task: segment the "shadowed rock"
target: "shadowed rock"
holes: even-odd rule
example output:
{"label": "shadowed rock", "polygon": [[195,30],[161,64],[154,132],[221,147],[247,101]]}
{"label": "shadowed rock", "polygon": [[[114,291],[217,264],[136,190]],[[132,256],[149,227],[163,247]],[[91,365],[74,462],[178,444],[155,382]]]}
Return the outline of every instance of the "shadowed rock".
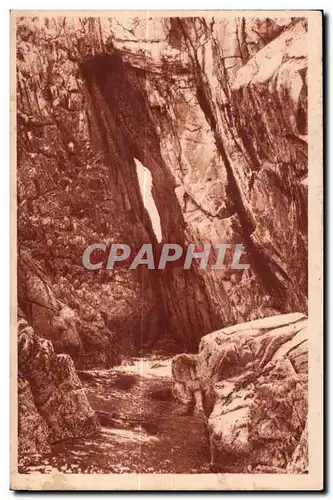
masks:
{"label": "shadowed rock", "polygon": [[19,386],[19,450],[23,453],[44,453],[50,449],[49,444],[65,439],[86,436],[99,430],[98,421],[88,402],[86,395],[76,372],[72,359],[66,354],[55,355],[51,342],[36,335],[25,319],[21,317],[18,323],[18,367],[20,379]]}

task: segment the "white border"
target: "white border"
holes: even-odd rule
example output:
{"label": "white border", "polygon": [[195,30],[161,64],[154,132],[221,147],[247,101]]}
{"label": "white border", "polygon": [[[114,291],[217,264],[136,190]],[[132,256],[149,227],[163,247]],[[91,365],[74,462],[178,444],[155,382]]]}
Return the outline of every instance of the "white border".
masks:
{"label": "white border", "polygon": [[[9,150],[9,113],[8,98],[10,94],[9,78],[5,76],[5,67],[9,68],[8,62],[9,46],[9,9],[20,9],[24,10],[39,9],[96,9],[100,10],[113,9],[142,9],[157,10],[174,9],[183,10],[196,9],[201,10],[202,8],[214,10],[223,9],[277,9],[300,9],[323,8],[326,12],[330,12],[331,1],[323,1],[320,6],[312,5],[316,2],[305,1],[287,1],[271,2],[255,0],[247,3],[236,0],[223,2],[207,0],[205,2],[177,0],[170,0],[157,4],[151,1],[139,2],[127,0],[120,2],[95,0],[93,4],[84,0],[78,2],[61,0],[46,2],[33,0],[29,3],[22,0],[11,3],[4,1],[0,7],[0,21],[2,25],[0,30],[2,57],[4,67],[2,77],[0,81],[1,89],[0,96],[1,135],[3,148],[2,153],[2,172],[0,185],[1,225],[2,245],[0,245],[0,258],[3,265],[0,292],[0,311],[2,322],[2,340],[1,349],[3,356],[1,364],[1,392],[3,407],[7,406],[7,411],[1,412],[0,429],[3,434],[0,458],[0,486],[1,498],[7,498],[11,494],[8,489],[9,485],[9,379],[9,327],[9,258],[10,254],[9,193],[10,173]],[[325,78],[331,83],[330,70],[333,64],[332,57],[332,32],[327,35],[329,57],[326,68],[328,74]],[[330,175],[327,190],[327,213],[328,224],[331,230],[330,220],[330,200],[332,185]],[[333,297],[329,295],[327,310],[331,310],[333,304]],[[332,477],[333,468],[332,461],[329,461],[330,468],[327,472],[327,477]],[[331,116],[332,106],[331,101],[326,117]],[[327,140],[327,145],[332,142],[331,130]],[[327,243],[330,249],[331,238],[333,231],[330,230],[330,237]],[[327,169],[329,166],[329,158],[327,154]],[[84,498],[84,494],[78,494],[77,497]],[[329,441],[327,435],[326,443],[328,447]],[[203,491],[202,495],[206,495]]]}

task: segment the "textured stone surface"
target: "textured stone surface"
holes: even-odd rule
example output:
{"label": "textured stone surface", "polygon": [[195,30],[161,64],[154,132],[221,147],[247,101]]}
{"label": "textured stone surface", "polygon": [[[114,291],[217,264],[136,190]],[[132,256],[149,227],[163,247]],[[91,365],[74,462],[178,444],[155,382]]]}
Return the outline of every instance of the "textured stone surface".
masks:
{"label": "textured stone surface", "polygon": [[264,318],[223,329],[202,338],[197,356],[179,355],[173,359],[172,368],[175,390],[174,395],[183,405],[195,400],[195,391],[200,387],[203,409],[206,415],[212,453],[212,461],[226,465],[236,459],[242,459],[249,471],[286,472],[302,473],[307,470],[307,364],[294,361],[307,354],[307,318],[299,313]]}
{"label": "textured stone surface", "polygon": [[18,395],[18,404],[19,418],[18,422],[19,442],[19,450],[20,454],[35,453],[45,453],[50,451],[50,444],[65,439],[86,436],[99,430],[98,420],[90,406],[84,390],[78,377],[72,360],[68,354],[55,354],[50,340],[40,338],[34,333],[33,329],[21,315],[18,324],[18,366],[19,372]]}
{"label": "textured stone surface", "polygon": [[31,454],[42,454],[50,452],[51,450],[49,443],[49,430],[45,421],[38,412],[34,400],[29,384],[26,380],[20,379],[18,383],[18,452],[20,455]]}
{"label": "textured stone surface", "polygon": [[173,391],[173,397],[183,404],[188,405],[195,403],[195,393],[200,390],[200,386],[196,368],[197,359],[196,355],[186,354],[179,354],[173,358],[172,363]]}
{"label": "textured stone surface", "polygon": [[[38,335],[51,339],[57,352],[69,352],[81,366],[109,366],[118,361],[120,354],[171,335],[184,349],[195,351],[202,335],[226,325],[293,310],[307,311],[307,186],[307,135],[306,24],[298,18],[133,18],[129,16],[102,18],[18,18],[17,46],[18,176],[19,302]],[[160,273],[130,272],[124,268],[86,272],[81,265],[82,248],[93,242],[123,242],[139,247],[144,241],[159,247],[140,196],[134,157],[150,170],[153,181],[153,195],[161,218],[162,242],[190,243],[244,243],[250,272],[182,270],[178,266]]]}

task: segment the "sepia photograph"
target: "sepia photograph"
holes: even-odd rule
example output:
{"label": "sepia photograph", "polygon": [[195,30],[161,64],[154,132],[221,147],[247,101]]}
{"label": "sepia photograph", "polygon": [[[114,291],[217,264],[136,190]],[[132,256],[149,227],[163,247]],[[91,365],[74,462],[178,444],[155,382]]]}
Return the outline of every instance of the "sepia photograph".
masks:
{"label": "sepia photograph", "polygon": [[11,13],[12,59],[12,330],[12,423],[11,476],[13,489],[51,490],[176,489],[320,489],[322,485],[322,122],[321,11],[108,11],[104,12],[16,11]]}

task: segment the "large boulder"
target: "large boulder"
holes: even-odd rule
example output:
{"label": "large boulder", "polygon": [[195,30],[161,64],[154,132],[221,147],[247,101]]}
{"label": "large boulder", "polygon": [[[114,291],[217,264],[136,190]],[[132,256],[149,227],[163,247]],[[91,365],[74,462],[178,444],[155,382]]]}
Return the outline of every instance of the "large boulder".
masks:
{"label": "large boulder", "polygon": [[174,358],[172,368],[174,383],[174,396],[183,404],[194,398],[199,386],[201,393],[203,410],[206,417],[213,461],[224,467],[234,461],[240,461],[247,470],[302,473],[307,469],[307,347],[307,319],[302,313],[294,313],[269,317],[225,328],[203,337],[197,357],[184,354]]}
{"label": "large boulder", "polygon": [[94,412],[90,406],[75,369],[74,364],[70,356],[66,354],[56,354],[53,349],[52,342],[46,339],[39,338],[22,316],[18,322],[18,369],[19,373],[18,396],[19,426],[19,453],[44,453],[50,450],[50,444],[64,439],[80,437],[89,435],[99,430],[99,422]]}

